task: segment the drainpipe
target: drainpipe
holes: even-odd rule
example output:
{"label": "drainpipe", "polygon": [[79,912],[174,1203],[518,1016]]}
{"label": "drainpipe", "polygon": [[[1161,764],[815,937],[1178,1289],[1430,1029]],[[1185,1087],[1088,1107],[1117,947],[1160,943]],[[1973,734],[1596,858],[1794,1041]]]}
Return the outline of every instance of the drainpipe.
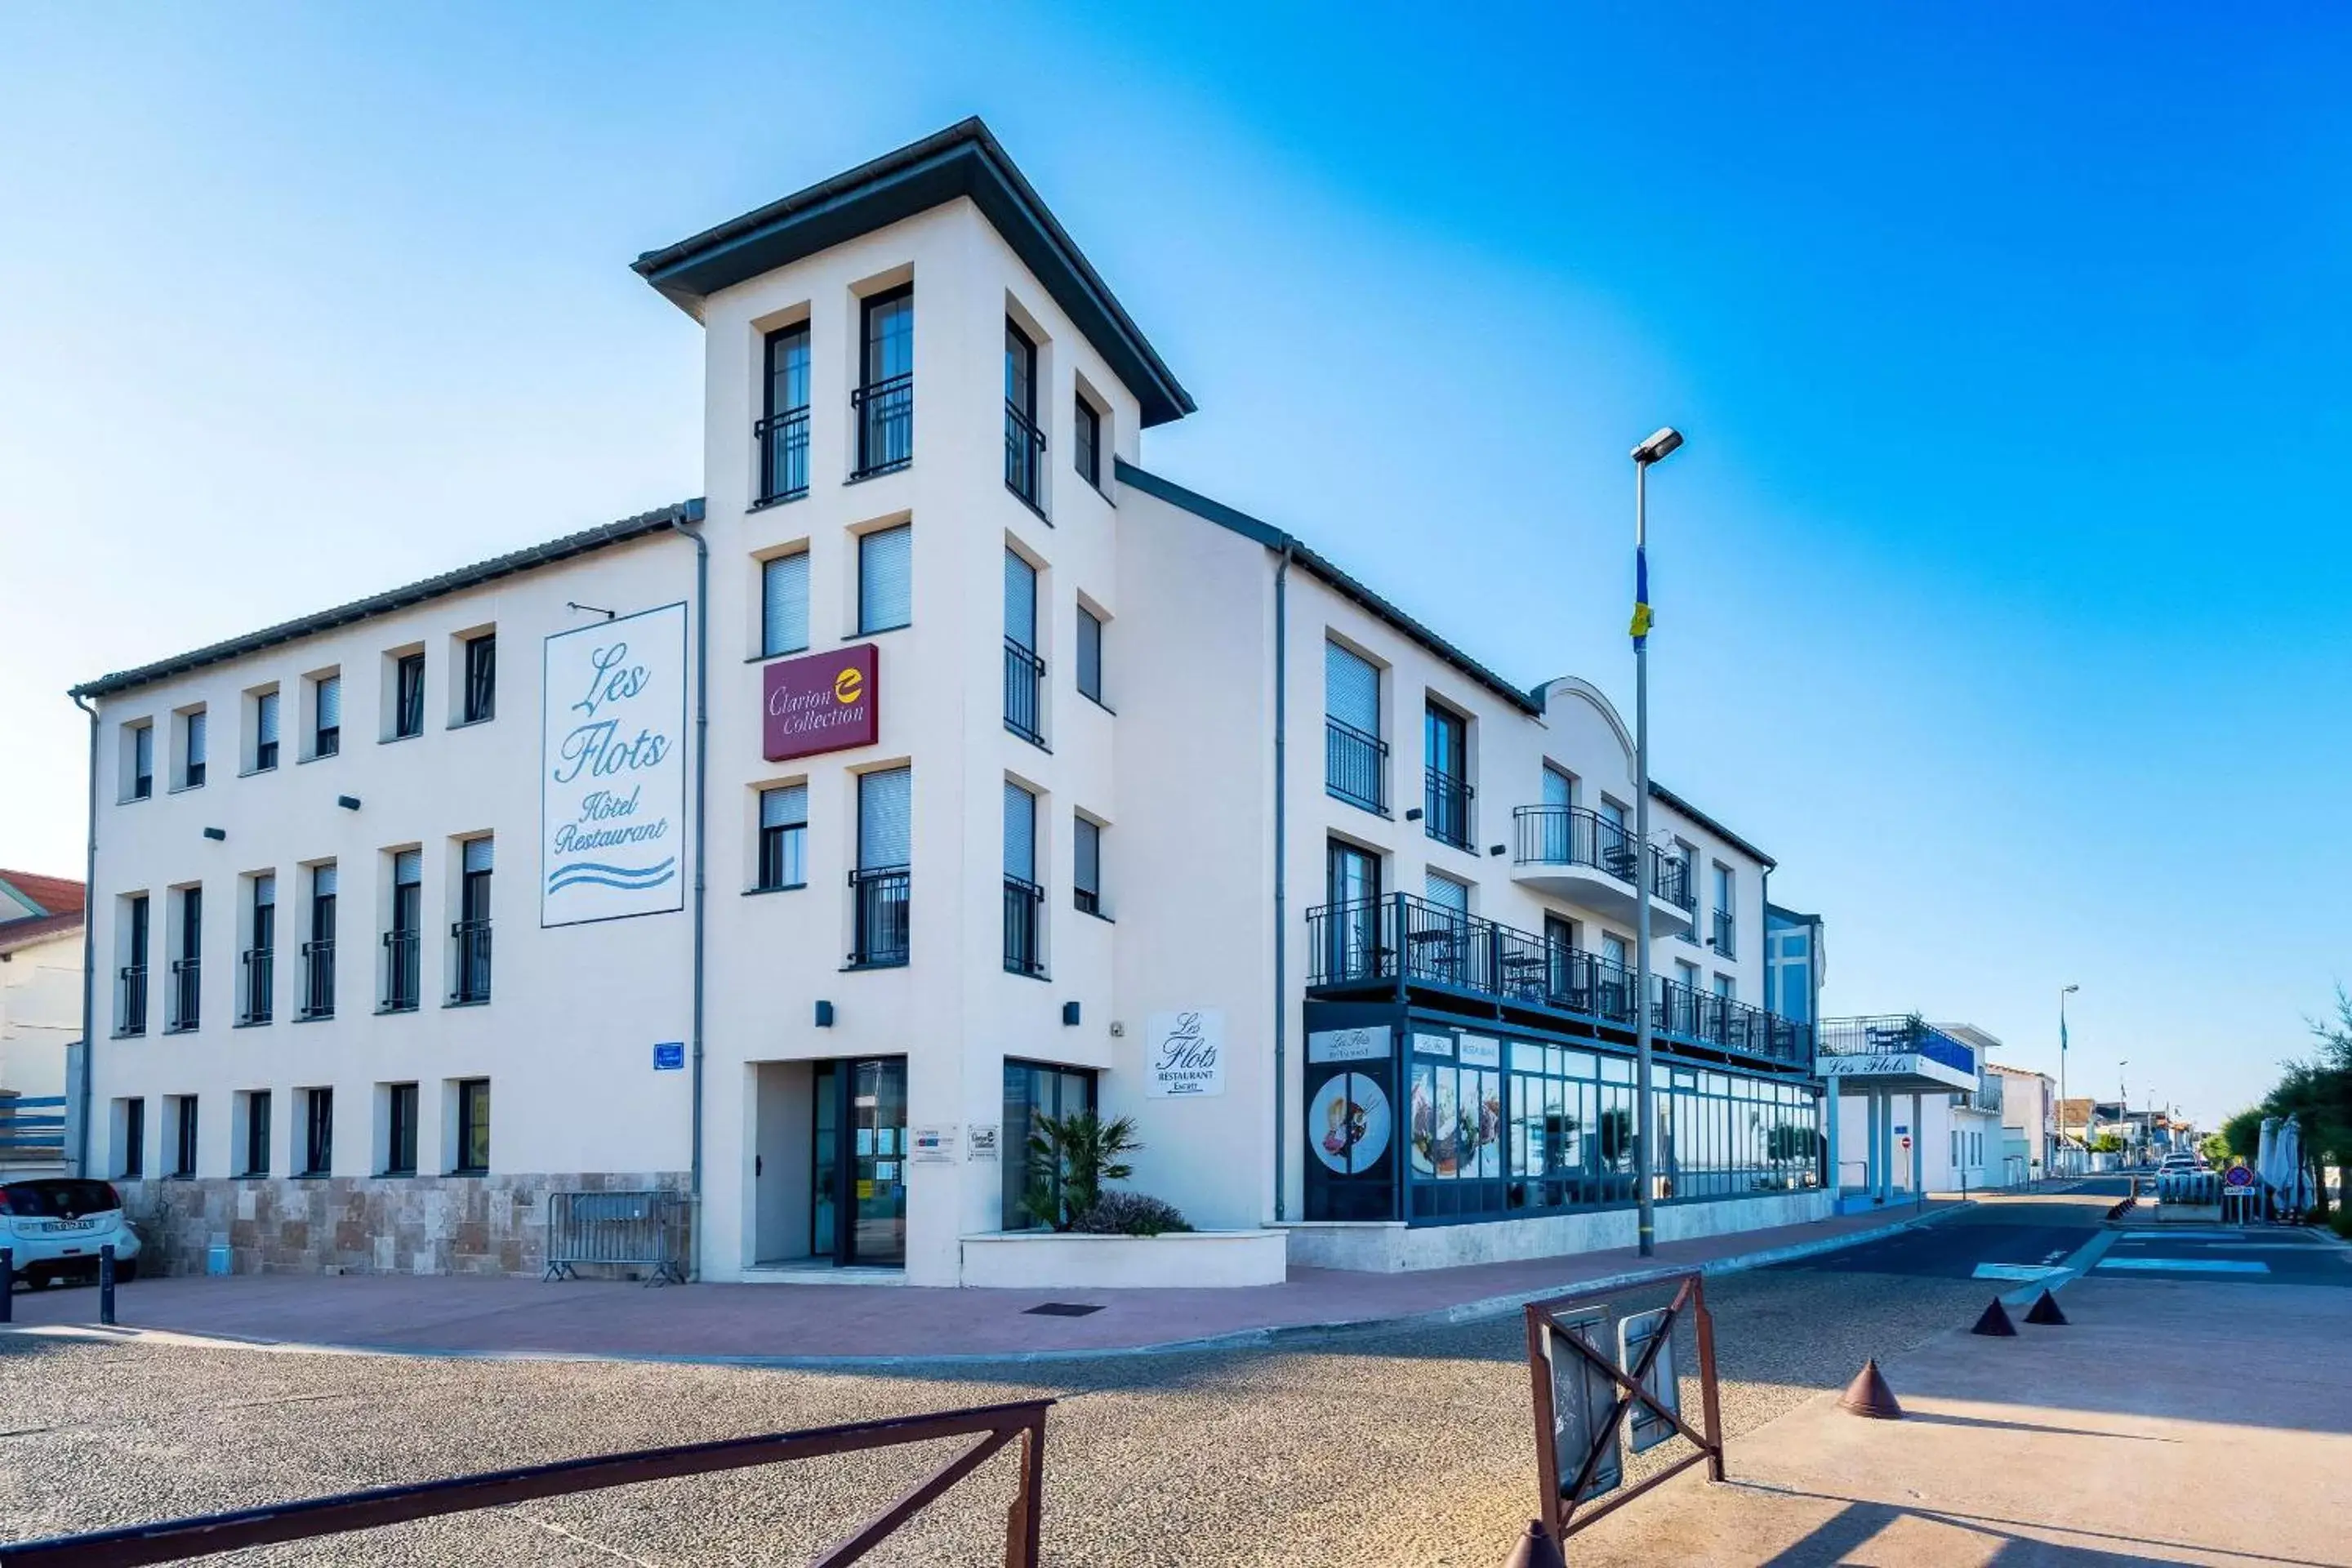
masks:
{"label": "drainpipe", "polygon": [[1274,904],[1276,932],[1274,949],[1276,988],[1274,1043],[1275,1089],[1275,1218],[1278,1224],[1286,1219],[1286,1165],[1285,1154],[1287,1131],[1286,1090],[1286,582],[1295,547],[1286,539],[1276,580],[1274,787]]}
{"label": "drainpipe", "polygon": [[695,795],[693,804],[694,879],[693,888],[690,1059],[691,1136],[690,1195],[693,1222],[693,1278],[699,1279],[704,1239],[703,1215],[705,1036],[707,757],[708,753],[708,618],[709,547],[699,530],[703,518],[698,509],[677,527],[697,549],[695,624]]}
{"label": "drainpipe", "polygon": [[96,773],[99,754],[100,721],[98,711],[77,692],[68,692],[70,699],[89,718],[89,744],[84,925],[85,952],[82,980],[81,1039],[79,1081],[70,1087],[76,1101],[75,1175],[89,1176],[92,1070],[95,950],[92,911],[95,901],[96,809],[98,804]]}

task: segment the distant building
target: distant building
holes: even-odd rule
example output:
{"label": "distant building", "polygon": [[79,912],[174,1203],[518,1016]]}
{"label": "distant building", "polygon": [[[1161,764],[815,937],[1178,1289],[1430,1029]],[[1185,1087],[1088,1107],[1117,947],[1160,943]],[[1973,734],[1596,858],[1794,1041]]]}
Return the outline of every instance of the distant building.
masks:
{"label": "distant building", "polygon": [[81,1037],[85,886],[77,880],[0,869],[0,1166],[54,1165],[61,1156],[59,1129],[67,1082],[68,1047]]}
{"label": "distant building", "polygon": [[[2003,1144],[2001,1182],[2004,1185],[2043,1177],[2060,1170],[2053,1162],[2057,1150],[2056,1107],[2053,1080],[2046,1074],[1987,1061],[1987,1071],[2000,1079]],[[1999,1048],[1999,1043],[1986,1037],[1988,1049]]]}

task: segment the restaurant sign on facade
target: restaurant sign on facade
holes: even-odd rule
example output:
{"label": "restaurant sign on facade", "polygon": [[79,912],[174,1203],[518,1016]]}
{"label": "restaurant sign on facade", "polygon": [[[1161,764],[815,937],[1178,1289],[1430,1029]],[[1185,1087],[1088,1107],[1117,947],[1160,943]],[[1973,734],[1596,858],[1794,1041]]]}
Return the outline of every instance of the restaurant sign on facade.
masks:
{"label": "restaurant sign on facade", "polygon": [[877,648],[866,642],[835,652],[782,660],[763,667],[763,755],[767,761],[782,761],[872,744],[878,741]]}

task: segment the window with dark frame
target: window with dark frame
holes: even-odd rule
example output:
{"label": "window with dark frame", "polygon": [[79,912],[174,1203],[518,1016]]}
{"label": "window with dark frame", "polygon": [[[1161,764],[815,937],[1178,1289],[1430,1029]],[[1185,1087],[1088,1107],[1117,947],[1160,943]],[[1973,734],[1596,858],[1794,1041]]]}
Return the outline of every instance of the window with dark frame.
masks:
{"label": "window with dark frame", "polygon": [[454,1174],[481,1174],[488,1170],[490,1127],[490,1079],[479,1079],[461,1080],[457,1087],[457,1132]]}
{"label": "window with dark frame", "polygon": [[131,731],[132,754],[131,800],[151,799],[153,786],[153,727],[152,722],[135,725]]}
{"label": "window with dark frame", "polygon": [[1424,828],[1430,837],[1457,847],[1467,847],[1470,841],[1472,789],[1467,781],[1467,721],[1459,715],[1433,702],[1425,706],[1424,742],[1426,777]]}
{"label": "window with dark frame", "polygon": [[273,770],[278,765],[278,736],[279,694],[274,689],[257,694],[255,700],[256,742],[254,765],[256,773]]}
{"label": "window with dark frame", "polygon": [[140,1036],[146,1032],[150,934],[150,902],[145,893],[126,900],[125,917],[128,963],[120,970],[116,1033],[126,1036]]}
{"label": "window with dark frame", "polygon": [[1334,641],[1326,639],[1327,794],[1375,813],[1386,815],[1385,775],[1388,745],[1380,734],[1381,672],[1370,661]]}
{"label": "window with dark frame", "polygon": [[173,1175],[179,1178],[192,1178],[195,1174],[198,1148],[198,1100],[194,1095],[179,1096],[174,1102],[175,1112]]}
{"label": "window with dark frame", "polygon": [[1037,422],[1037,355],[1034,342],[1008,317],[1004,330],[1005,454],[1004,478],[1007,488],[1033,509],[1042,508],[1041,460],[1046,439]]}
{"label": "window with dark frame", "polygon": [[1033,976],[1043,975],[1043,889],[1036,880],[1036,795],[1008,779],[1003,784],[1004,859],[1003,965],[1008,972]]}
{"label": "window with dark frame", "polygon": [[171,962],[173,1011],[167,1026],[171,1033],[196,1030],[201,1021],[201,944],[203,900],[201,886],[181,889],[180,952]]}
{"label": "window with dark frame", "polygon": [[1074,905],[1080,911],[1096,915],[1104,915],[1101,893],[1100,858],[1101,827],[1082,815],[1074,817],[1073,847],[1073,876]]}
{"label": "window with dark frame", "polygon": [[247,1177],[266,1176],[269,1170],[271,1094],[266,1090],[256,1090],[247,1094],[246,1133],[242,1175]]}
{"label": "window with dark frame", "polygon": [[[1042,1229],[1057,1221],[1061,1196],[1057,1179],[1035,1187],[1030,1166],[1030,1141],[1041,1117],[1065,1118],[1097,1111],[1098,1078],[1094,1070],[1007,1058],[1003,1065],[1003,1083],[1001,1225],[1004,1230]],[[1050,1214],[1035,1213],[1038,1208],[1055,1210]]]}
{"label": "window with dark frame", "polygon": [[199,709],[183,715],[184,765],[180,786],[191,789],[203,786],[206,778],[207,718],[205,710]]}
{"label": "window with dark frame", "polygon": [[1073,442],[1076,471],[1091,486],[1100,489],[1100,461],[1099,453],[1101,416],[1081,393],[1075,397]]}
{"label": "window with dark frame", "polygon": [[464,681],[461,722],[469,724],[486,721],[495,717],[496,686],[496,633],[484,633],[464,642]]}
{"label": "window with dark frame", "polygon": [[908,285],[868,297],[861,305],[861,380],[851,399],[857,417],[857,465],[853,479],[866,478],[904,468],[911,459],[912,394],[912,288]]}
{"label": "window with dark frame", "polygon": [[394,852],[390,928],[383,938],[386,950],[384,1010],[391,1012],[413,1011],[420,1005],[422,914],[421,879],[423,854],[420,848]]}
{"label": "window with dark frame", "polygon": [[425,656],[421,651],[399,656],[395,665],[394,717],[394,739],[415,738],[423,732],[425,704]]}
{"label": "window with dark frame", "polygon": [[144,1174],[145,1103],[144,1098],[131,1098],[123,1102],[123,1121],[118,1174],[124,1179],[141,1179]]}
{"label": "window with dark frame", "polygon": [[324,1176],[330,1174],[332,1167],[333,1094],[331,1088],[313,1088],[305,1089],[304,1147],[302,1176]]}
{"label": "window with dark frame", "polygon": [[330,1017],[334,1012],[338,871],[333,863],[312,867],[310,937],[302,946],[304,968],[301,1017],[308,1019]]}
{"label": "window with dark frame", "polygon": [[456,944],[456,971],[453,1001],[463,1004],[487,1002],[491,994],[491,881],[493,860],[493,840],[488,837],[463,841],[461,855],[460,914],[453,931]]}
{"label": "window with dark frame", "polygon": [[417,1169],[419,1086],[414,1082],[387,1085],[386,1165],[385,1175],[414,1175]]}
{"label": "window with dark frame", "polygon": [[329,675],[319,678],[314,684],[314,720],[311,753],[315,759],[338,755],[340,749],[341,714],[341,675]]}
{"label": "window with dark frame", "polygon": [[803,321],[768,333],[765,342],[766,370],[762,416],[754,430],[761,468],[755,506],[764,506],[805,496],[808,485],[809,395],[810,391],[809,326]]}
{"label": "window with dark frame", "polygon": [[262,872],[250,879],[249,945],[242,956],[243,984],[239,1022],[250,1025],[270,1022],[274,1010],[275,875]]}
{"label": "window with dark frame", "polygon": [[798,888],[805,884],[805,841],[807,820],[807,787],[804,783],[764,789],[760,792],[760,827],[756,889],[764,891]]}
{"label": "window with dark frame", "polygon": [[1004,554],[1004,724],[1010,731],[1042,748],[1045,743],[1042,730],[1045,665],[1037,652],[1037,568],[1008,545]]}
{"label": "window with dark frame", "polygon": [[849,874],[853,898],[853,948],[848,959],[853,968],[903,965],[910,960],[910,836],[911,770],[903,767],[858,774],[858,837],[856,869]]}
{"label": "window with dark frame", "polygon": [[803,651],[809,647],[809,555],[804,550],[761,562],[761,657],[770,657]]}
{"label": "window with dark frame", "polygon": [[1103,687],[1103,622],[1081,605],[1076,611],[1076,687],[1080,694],[1099,704],[1105,704]]}

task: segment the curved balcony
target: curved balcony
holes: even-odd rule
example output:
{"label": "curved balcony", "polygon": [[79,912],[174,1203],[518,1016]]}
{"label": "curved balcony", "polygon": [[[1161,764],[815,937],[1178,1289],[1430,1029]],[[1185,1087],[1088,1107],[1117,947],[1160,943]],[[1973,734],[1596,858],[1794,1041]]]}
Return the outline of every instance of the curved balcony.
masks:
{"label": "curved balcony", "polygon": [[1632,831],[1584,806],[1529,805],[1516,808],[1513,879],[1535,891],[1629,923],[1636,918],[1635,868],[1638,859],[1646,858],[1653,934],[1670,937],[1688,933],[1696,922],[1696,896],[1684,865],[1650,846],[1640,857]]}

